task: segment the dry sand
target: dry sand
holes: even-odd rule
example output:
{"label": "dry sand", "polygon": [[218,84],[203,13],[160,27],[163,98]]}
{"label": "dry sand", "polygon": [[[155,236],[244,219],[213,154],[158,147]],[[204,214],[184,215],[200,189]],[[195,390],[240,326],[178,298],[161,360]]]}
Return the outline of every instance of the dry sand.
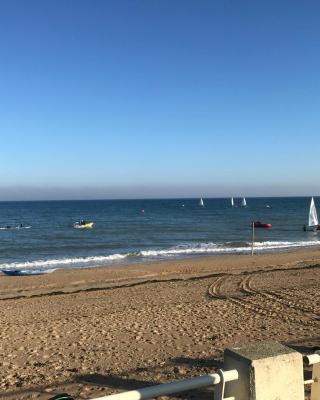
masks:
{"label": "dry sand", "polygon": [[[292,346],[302,352],[311,352],[320,346],[319,290],[320,286],[320,250],[314,250],[251,256],[220,256],[161,262],[138,265],[59,271],[49,275],[26,277],[0,276],[0,318],[1,324],[0,385],[0,399],[46,399],[65,390],[77,399],[88,399],[120,391],[212,372],[221,365],[222,352],[225,347],[248,342],[273,339]],[[196,398],[213,399],[210,389],[182,394],[179,398]]]}

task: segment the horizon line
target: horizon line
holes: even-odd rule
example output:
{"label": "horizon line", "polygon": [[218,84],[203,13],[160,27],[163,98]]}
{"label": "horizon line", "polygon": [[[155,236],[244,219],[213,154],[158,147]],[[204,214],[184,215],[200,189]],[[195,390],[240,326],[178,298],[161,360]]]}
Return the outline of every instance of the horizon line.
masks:
{"label": "horizon line", "polygon": [[208,199],[229,199],[232,197],[235,199],[245,198],[249,199],[266,198],[301,198],[316,197],[320,197],[320,193],[319,195],[284,195],[262,196],[221,196],[223,197],[217,196],[218,197],[213,196],[183,197],[185,196],[179,197],[149,197],[141,198],[137,197],[123,198],[94,198],[72,199],[35,199],[13,200],[1,200],[0,198],[0,203],[13,202],[56,202],[63,201],[68,202],[79,201],[119,201],[154,200],[198,200],[199,198]]}

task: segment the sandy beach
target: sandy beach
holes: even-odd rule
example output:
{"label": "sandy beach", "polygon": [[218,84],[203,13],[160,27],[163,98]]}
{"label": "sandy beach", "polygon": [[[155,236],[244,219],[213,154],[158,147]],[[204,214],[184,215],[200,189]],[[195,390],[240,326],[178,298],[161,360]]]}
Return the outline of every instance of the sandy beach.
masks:
{"label": "sandy beach", "polygon": [[[309,353],[320,346],[319,290],[320,286],[320,249],[312,249],[250,256],[242,255],[203,257],[124,266],[63,270],[46,275],[19,277],[0,276],[1,355],[0,399],[45,399],[64,391],[79,399],[87,399],[134,388],[212,372],[221,365],[222,353],[225,347],[248,342],[273,339],[289,345],[304,353]],[[199,391],[179,396],[187,399],[199,397]],[[210,390],[201,391],[202,398],[213,398]]]}

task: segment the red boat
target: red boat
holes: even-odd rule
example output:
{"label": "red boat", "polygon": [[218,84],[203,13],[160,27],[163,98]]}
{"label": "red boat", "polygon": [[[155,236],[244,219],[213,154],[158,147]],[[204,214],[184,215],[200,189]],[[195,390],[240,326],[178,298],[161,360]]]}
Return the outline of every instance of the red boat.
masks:
{"label": "red boat", "polygon": [[271,228],[272,226],[272,224],[268,223],[262,223],[259,221],[257,221],[253,223],[255,228]]}

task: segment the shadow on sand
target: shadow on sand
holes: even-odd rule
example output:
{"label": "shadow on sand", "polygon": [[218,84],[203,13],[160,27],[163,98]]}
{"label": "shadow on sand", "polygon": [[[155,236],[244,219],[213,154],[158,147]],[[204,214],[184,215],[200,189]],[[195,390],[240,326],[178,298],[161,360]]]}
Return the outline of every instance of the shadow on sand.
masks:
{"label": "shadow on sand", "polygon": [[[222,360],[213,358],[207,359],[197,359],[186,357],[179,357],[169,360],[163,367],[138,368],[134,370],[125,371],[121,375],[111,374],[106,375],[102,374],[91,374],[75,375],[73,379],[68,380],[54,384],[17,389],[12,391],[0,392],[0,398],[8,400],[25,399],[36,397],[40,400],[46,400],[59,393],[66,392],[73,396],[75,400],[79,400],[104,396],[110,394],[142,388],[148,386],[161,384],[177,380],[187,379],[191,377],[215,372],[216,369],[222,367]],[[213,387],[208,387],[177,394],[172,397],[181,399],[192,400],[200,398],[204,400],[212,400],[213,396]],[[83,386],[88,387],[87,398],[80,394]],[[183,374],[181,374],[179,367],[183,367]]]}

